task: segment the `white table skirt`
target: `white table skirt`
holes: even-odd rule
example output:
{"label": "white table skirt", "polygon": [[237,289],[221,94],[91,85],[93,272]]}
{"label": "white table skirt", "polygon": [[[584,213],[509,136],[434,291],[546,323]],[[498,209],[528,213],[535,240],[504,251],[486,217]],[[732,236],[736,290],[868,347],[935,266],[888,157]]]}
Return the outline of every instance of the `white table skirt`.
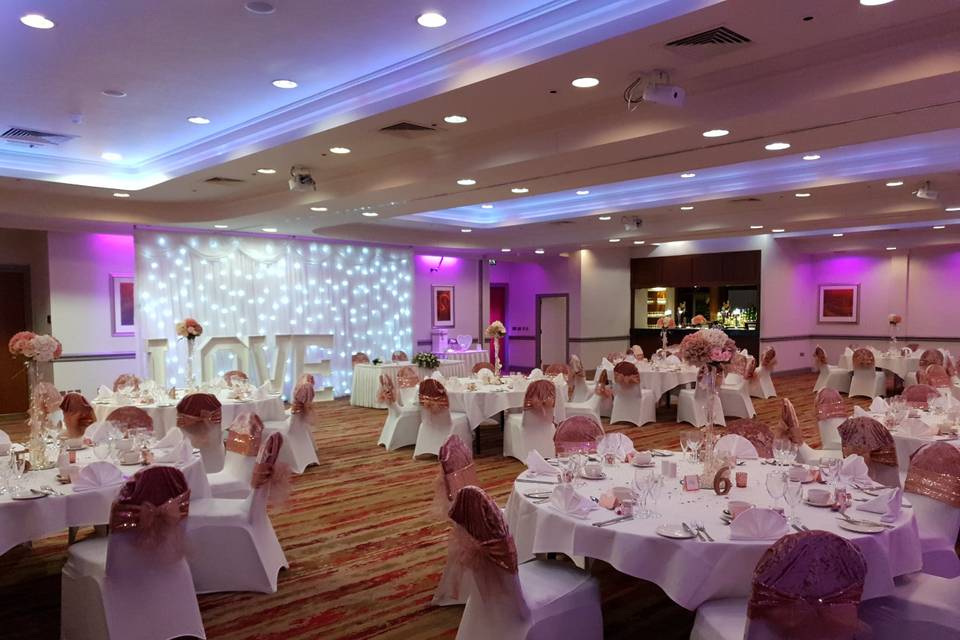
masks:
{"label": "white table skirt", "polygon": [[[688,384],[695,383],[697,379],[698,369],[695,367],[684,365],[674,369],[654,369],[638,365],[641,388],[650,389],[653,393],[655,398],[659,399],[663,394],[677,387]],[[614,381],[613,374],[613,366],[606,367],[608,380],[612,386]]]}
{"label": "white table skirt", "polygon": [[[380,373],[385,373],[396,383],[396,372],[403,366],[413,366],[409,363],[385,363],[380,365],[366,364],[354,365],[350,405],[384,409],[387,407],[376,400]],[[459,360],[441,360],[439,370],[444,377],[459,377],[465,375],[463,362]],[[435,370],[419,368],[418,372],[421,379],[431,376]]]}
{"label": "white table skirt", "polygon": [[473,349],[464,351],[433,352],[438,358],[445,359],[458,360],[463,362],[464,373],[461,375],[469,375],[472,371],[473,366],[479,363],[491,361],[488,351],[480,349]]}
{"label": "white table skirt", "polygon": [[[509,409],[518,409],[523,407],[526,383],[518,385],[516,389],[509,388],[505,385],[486,385],[480,384],[474,379],[462,380],[463,384],[473,383],[478,385],[477,391],[455,391],[447,390],[451,411],[465,413],[470,427],[474,429],[487,419]],[[566,386],[562,390],[558,389],[554,413],[554,421],[559,424],[565,417]]]}
{"label": "white table skirt", "polygon": [[[278,395],[261,400],[238,401],[232,400],[221,400],[222,426],[226,431],[236,416],[242,413],[256,413],[264,422],[286,419],[283,402]],[[154,433],[157,438],[161,438],[167,433],[169,429],[176,426],[176,404],[163,406],[153,405],[136,405],[145,410],[153,418]],[[122,405],[113,403],[103,404],[94,402],[93,406],[97,420],[101,422],[106,420],[110,413]]]}
{"label": "white table skirt", "polygon": [[[0,553],[4,553],[17,545],[61,532],[72,526],[82,526],[108,523],[112,503],[123,484],[77,493],[72,491],[73,484],[60,485],[56,479],[59,470],[53,469],[28,472],[23,479],[23,486],[38,489],[45,484],[64,494],[28,500],[13,500],[9,493],[0,496]],[[195,453],[193,460],[185,465],[177,465],[183,472],[191,491],[191,499],[206,498],[212,495],[201,458]],[[79,464],[87,464],[96,460],[90,448],[78,452]],[[136,465],[119,467],[125,476],[131,476],[144,467]],[[8,464],[8,457],[0,457],[0,464]]]}
{"label": "white table skirt", "polygon": [[[656,583],[678,604],[690,610],[711,599],[750,596],[754,567],[773,541],[730,541],[728,527],[718,518],[728,499],[709,490],[684,492],[677,481],[668,480],[656,508],[664,517],[629,521],[602,528],[594,527],[590,523],[616,517],[613,512],[602,508],[592,512],[586,521],[560,513],[547,503],[536,504],[522,494],[550,489],[547,485],[516,483],[507,505],[507,520],[516,544],[520,561],[530,558],[532,554],[556,552],[604,560],[623,573]],[[799,520],[810,528],[830,531],[850,540],[862,551],[868,567],[863,598],[868,599],[888,595],[894,590],[894,577],[920,570],[922,565],[919,536],[911,509],[903,509],[895,528],[871,535],[850,532],[837,527],[837,514],[828,509],[799,505]],[[748,488],[732,489],[729,499],[743,500],[767,507],[771,501],[763,486],[763,479],[770,468],[753,461],[737,469],[749,472]],[[654,532],[661,524],[676,524],[700,519],[717,542],[707,543],[694,539],[678,540],[661,537]],[[635,469],[625,463],[611,469],[604,468],[613,479],[587,482],[577,490],[584,495],[596,496],[613,486],[624,486],[633,479]],[[680,473],[693,473],[694,466],[680,462]],[[876,514],[853,511],[853,517],[877,518]]]}
{"label": "white table skirt", "polygon": [[[906,357],[899,355],[889,355],[881,353],[875,353],[875,364],[876,368],[890,371],[901,378],[905,378],[908,373],[917,371],[919,364],[920,354],[913,356]],[[852,369],[852,354],[848,353],[844,353],[839,360],[839,367],[847,369]]]}

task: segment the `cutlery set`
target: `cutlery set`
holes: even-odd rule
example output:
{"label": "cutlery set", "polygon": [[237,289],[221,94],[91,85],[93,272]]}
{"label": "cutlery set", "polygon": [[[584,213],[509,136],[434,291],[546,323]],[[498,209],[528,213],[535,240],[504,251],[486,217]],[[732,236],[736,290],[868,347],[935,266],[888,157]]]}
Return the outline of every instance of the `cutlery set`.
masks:
{"label": "cutlery set", "polygon": [[702,521],[693,521],[690,523],[685,522],[681,523],[684,529],[689,533],[704,542],[715,542],[714,538],[706,531]]}

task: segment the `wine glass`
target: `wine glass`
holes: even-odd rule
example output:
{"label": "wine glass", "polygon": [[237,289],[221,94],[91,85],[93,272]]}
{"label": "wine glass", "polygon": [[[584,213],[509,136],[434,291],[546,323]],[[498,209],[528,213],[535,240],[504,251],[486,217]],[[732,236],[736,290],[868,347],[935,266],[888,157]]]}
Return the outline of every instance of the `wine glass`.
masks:
{"label": "wine glass", "polygon": [[655,474],[651,474],[649,481],[649,496],[652,502],[652,509],[648,513],[650,518],[660,518],[661,514],[656,511],[658,503],[664,484],[664,480],[662,475]]}
{"label": "wine glass", "polygon": [[682,433],[680,439],[680,444],[682,455],[682,459],[685,461],[689,461],[689,441],[686,433]]}
{"label": "wine glass", "polygon": [[783,452],[785,464],[790,465],[795,463],[799,454],[799,445],[787,439]]}
{"label": "wine glass", "polygon": [[833,458],[821,458],[819,468],[820,476],[830,489],[834,489],[834,481],[835,481],[840,469],[840,460]]}
{"label": "wine glass", "polygon": [[111,443],[109,439],[103,439],[93,444],[93,450],[94,456],[100,461],[104,460],[110,455],[111,447]]}
{"label": "wine glass", "polygon": [[650,493],[650,482],[651,474],[645,470],[637,469],[634,473],[634,486],[638,504],[640,509],[634,516],[638,518],[645,518],[650,517],[646,508],[647,500]]}
{"label": "wine glass", "polygon": [[27,462],[26,455],[21,456],[12,456],[13,459],[11,465],[15,481],[14,489],[18,491],[22,489],[23,485],[23,479],[27,472]]}
{"label": "wine glass", "polygon": [[695,437],[693,437],[689,440],[688,447],[691,453],[692,461],[695,463],[699,461],[699,451],[703,442],[698,432]]}
{"label": "wine glass", "polygon": [[12,466],[14,457],[12,453],[7,456],[0,457],[0,495],[2,495],[10,490],[10,479],[13,474]]}
{"label": "wine glass", "polygon": [[784,491],[784,498],[786,503],[789,508],[789,516],[788,521],[792,524],[797,521],[796,508],[800,501],[803,493],[801,481],[790,480],[788,477]]}
{"label": "wine glass", "polygon": [[787,479],[787,476],[781,471],[772,471],[767,473],[765,480],[765,484],[767,492],[773,500],[773,508],[778,510],[780,499],[784,497]]}

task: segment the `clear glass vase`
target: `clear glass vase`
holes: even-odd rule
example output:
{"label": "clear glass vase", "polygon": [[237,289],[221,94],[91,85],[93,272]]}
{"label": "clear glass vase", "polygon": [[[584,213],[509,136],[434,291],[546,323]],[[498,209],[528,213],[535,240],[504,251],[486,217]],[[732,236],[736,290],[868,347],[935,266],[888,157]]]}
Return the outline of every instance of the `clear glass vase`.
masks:
{"label": "clear glass vase", "polygon": [[698,377],[695,398],[705,417],[706,423],[703,429],[703,438],[701,448],[701,459],[703,463],[703,471],[701,475],[701,486],[713,486],[713,481],[717,472],[724,466],[724,462],[717,457],[714,452],[715,446],[719,436],[715,428],[716,408],[719,403],[718,389],[722,382],[723,372],[719,366],[708,364],[701,368]]}

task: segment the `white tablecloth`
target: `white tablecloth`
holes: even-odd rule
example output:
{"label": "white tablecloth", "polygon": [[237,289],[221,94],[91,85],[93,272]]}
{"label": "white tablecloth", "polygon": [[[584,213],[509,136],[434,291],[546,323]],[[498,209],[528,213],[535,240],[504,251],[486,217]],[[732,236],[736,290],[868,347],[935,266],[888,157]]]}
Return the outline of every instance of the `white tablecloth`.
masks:
{"label": "white tablecloth", "polygon": [[[910,456],[925,444],[940,441],[946,441],[960,449],[960,439],[955,435],[914,436],[903,433],[898,429],[893,429],[891,433],[895,443],[898,466],[902,479],[906,477],[909,467]],[[946,415],[937,415],[929,411],[920,410],[918,418],[926,424],[939,429],[942,422],[948,419]],[[883,424],[886,417],[882,414],[870,413],[872,417]]]}
{"label": "white tablecloth", "polygon": [[[29,472],[23,477],[22,486],[38,489],[42,486],[49,486],[63,494],[28,500],[13,500],[8,493],[0,496],[0,553],[4,553],[14,546],[60,532],[71,526],[82,526],[108,523],[111,505],[122,485],[118,484],[100,489],[74,493],[72,484],[60,485],[56,479],[59,470],[53,469]],[[177,465],[184,473],[191,491],[191,499],[210,497],[211,493],[202,461],[198,454],[194,454],[193,460],[187,465]],[[97,460],[89,448],[78,452],[78,462],[83,465]],[[131,476],[143,467],[139,465],[123,465],[119,467],[125,476]],[[8,457],[0,457],[0,464],[8,464]]]}
{"label": "white tablecloth", "polygon": [[[385,363],[380,365],[366,364],[354,365],[350,405],[384,409],[387,407],[376,401],[380,373],[385,373],[396,383],[396,372],[403,366],[411,366],[410,363]],[[465,375],[464,364],[461,360],[441,360],[439,370],[446,377],[457,377]],[[418,372],[421,379],[431,376],[435,370],[419,368]]]}
{"label": "white tablecloth", "polygon": [[[594,511],[584,520],[560,513],[547,503],[536,504],[522,494],[550,489],[548,485],[516,483],[507,505],[507,519],[521,562],[535,553],[556,552],[604,560],[622,572],[657,584],[677,603],[691,611],[710,599],[750,596],[754,567],[773,541],[730,541],[729,528],[718,518],[729,497],[718,496],[711,490],[684,492],[677,481],[668,480],[657,507],[664,517],[629,521],[602,528],[594,527],[590,523],[615,517],[616,513],[602,508]],[[850,540],[862,551],[868,567],[863,598],[867,600],[892,593],[894,577],[920,570],[922,564],[918,531],[911,509],[904,509],[896,523],[897,527],[877,534],[852,533],[837,527],[837,514],[829,509],[801,505],[798,512],[801,522],[810,528],[830,531]],[[749,472],[749,487],[730,491],[729,499],[746,500],[760,506],[769,506],[771,501],[762,484],[768,467],[754,460],[737,469]],[[654,532],[660,524],[673,524],[700,519],[717,542],[700,542],[695,539],[678,540],[661,537]],[[587,482],[577,490],[584,495],[596,496],[612,486],[625,486],[632,480],[635,469],[625,463],[613,468],[604,468],[613,479]],[[878,519],[877,515],[852,510],[853,517]],[[693,473],[693,465],[680,463],[681,472]]]}
{"label": "white tablecloth", "polygon": [[[283,403],[279,395],[274,395],[266,399],[245,401],[227,400],[221,399],[222,425],[224,429],[228,428],[237,415],[250,412],[255,413],[264,421],[284,420],[285,416]],[[176,405],[174,400],[171,405],[159,406],[154,404],[148,405],[136,405],[145,410],[153,418],[154,433],[157,438],[163,437],[169,429],[176,426]],[[105,404],[94,402],[93,406],[97,420],[102,422],[106,420],[111,412],[123,405],[113,403]]]}
{"label": "white tablecloth", "polygon": [[[657,400],[665,393],[676,387],[696,382],[698,371],[696,367],[684,365],[668,368],[654,368],[648,363],[637,364],[640,376],[640,384],[642,388],[651,390]],[[614,381],[613,374],[613,365],[606,367],[608,379],[611,385]]]}
{"label": "white tablecloth", "polygon": [[[478,386],[475,391],[464,390],[458,391],[447,390],[451,411],[466,413],[470,428],[476,428],[485,420],[509,409],[522,409],[527,382],[509,381],[501,385],[487,385],[479,383],[476,379],[461,379],[461,385],[474,384]],[[566,386],[562,390],[558,390],[553,419],[558,423],[565,418]]]}
{"label": "white tablecloth", "polygon": [[[890,371],[901,378],[905,378],[908,373],[915,372],[918,368],[921,353],[906,357],[899,355],[889,355],[885,353],[875,352],[875,365],[877,368]],[[844,353],[839,360],[839,365],[841,368],[852,369],[852,353]]]}
{"label": "white tablecloth", "polygon": [[475,364],[485,362],[491,361],[488,351],[480,349],[473,349],[465,351],[434,352],[437,357],[443,359],[455,359],[463,362],[464,370],[463,376],[469,374]]}

